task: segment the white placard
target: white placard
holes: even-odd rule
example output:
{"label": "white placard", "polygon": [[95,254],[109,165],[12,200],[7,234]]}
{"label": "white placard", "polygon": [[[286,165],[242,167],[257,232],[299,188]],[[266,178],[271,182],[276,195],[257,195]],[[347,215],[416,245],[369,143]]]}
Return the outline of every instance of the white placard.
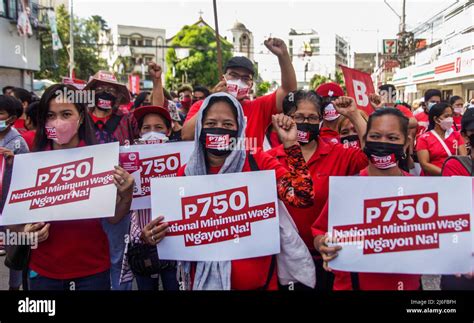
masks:
{"label": "white placard", "polygon": [[41,222],[113,217],[115,210],[117,190],[113,182],[114,165],[118,165],[119,143],[110,143],[109,144],[95,145],[77,148],[41,152],[15,155],[11,183],[3,214],[0,217],[0,225],[6,225]]}
{"label": "white placard", "polygon": [[329,266],[334,269],[345,271],[358,272],[423,274],[447,274],[464,273],[470,271],[473,247],[472,226],[472,177],[437,178],[433,177],[330,177],[329,209],[329,234],[343,240],[336,243],[343,247],[337,258],[331,261]]}
{"label": "white placard", "polygon": [[279,223],[275,173],[271,171],[266,171],[171,178],[152,178],[152,215],[153,219],[162,214],[170,225],[167,235],[158,245],[158,253],[161,259],[196,261],[222,261],[257,257],[280,253]]}
{"label": "white placard", "polygon": [[135,185],[131,210],[151,209],[150,193],[151,194],[150,182],[152,177],[176,177],[178,171],[181,166],[186,164],[194,148],[194,142],[175,142],[177,143],[155,144],[148,144],[125,146],[120,146],[120,164],[135,178]]}

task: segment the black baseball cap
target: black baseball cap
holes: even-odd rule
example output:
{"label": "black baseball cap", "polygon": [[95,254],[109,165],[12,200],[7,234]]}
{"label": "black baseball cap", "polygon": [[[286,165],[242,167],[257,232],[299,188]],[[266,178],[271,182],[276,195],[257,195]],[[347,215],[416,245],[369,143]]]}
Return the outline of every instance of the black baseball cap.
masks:
{"label": "black baseball cap", "polygon": [[461,128],[463,132],[467,131],[468,130],[474,130],[474,108],[468,108],[464,113],[461,120]]}
{"label": "black baseball cap", "polygon": [[241,56],[235,56],[230,59],[227,63],[225,67],[226,72],[228,68],[232,68],[236,67],[240,68],[244,68],[251,72],[252,75],[254,75],[254,68],[253,64],[248,58]]}

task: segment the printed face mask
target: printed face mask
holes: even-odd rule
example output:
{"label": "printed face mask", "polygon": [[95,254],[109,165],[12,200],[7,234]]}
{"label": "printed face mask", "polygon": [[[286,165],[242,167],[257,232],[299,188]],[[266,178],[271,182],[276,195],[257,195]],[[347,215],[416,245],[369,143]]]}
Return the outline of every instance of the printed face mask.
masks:
{"label": "printed face mask", "polygon": [[47,122],[45,127],[47,138],[52,140],[61,145],[69,143],[76,133],[77,133],[79,124],[79,120],[64,120],[57,118],[56,120]]}
{"label": "printed face mask", "polygon": [[232,141],[237,138],[237,130],[232,130],[221,128],[202,128],[201,133],[199,138],[200,142],[206,151],[214,155],[219,156],[225,156],[230,154],[232,150]]}
{"label": "printed face mask", "polygon": [[104,110],[108,110],[112,109],[116,101],[116,97],[113,95],[109,93],[105,92],[101,92],[96,95],[96,106],[100,109]]}
{"label": "printed face mask", "polygon": [[335,120],[340,117],[340,114],[337,112],[332,103],[330,103],[324,108],[323,115],[324,120],[329,121],[331,121]]}
{"label": "printed face mask", "polygon": [[319,124],[299,123],[297,125],[297,139],[300,144],[304,145],[312,141],[317,139],[319,135]]}
{"label": "printed face mask", "polygon": [[367,156],[372,164],[376,167],[380,169],[388,169],[397,166],[399,160],[404,157],[404,145],[400,144],[387,143],[383,142],[379,142],[367,141],[364,148],[364,152]]}
{"label": "printed face mask", "polygon": [[166,134],[160,132],[150,131],[151,132],[144,133],[139,140],[141,143],[146,144],[166,143],[169,139],[166,135]]}
{"label": "printed face mask", "polygon": [[228,93],[233,96],[237,99],[242,99],[246,97],[249,94],[250,88],[247,84],[239,79],[237,80],[226,80]]}
{"label": "printed face mask", "polygon": [[360,148],[360,141],[358,135],[349,135],[347,136],[341,137],[340,140],[341,144],[342,144],[347,148]]}

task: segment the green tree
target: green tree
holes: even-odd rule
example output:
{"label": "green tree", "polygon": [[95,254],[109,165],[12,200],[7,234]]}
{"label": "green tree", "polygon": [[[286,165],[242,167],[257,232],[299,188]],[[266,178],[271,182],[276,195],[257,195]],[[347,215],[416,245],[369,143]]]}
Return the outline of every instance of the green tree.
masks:
{"label": "green tree", "polygon": [[343,76],[343,73],[340,71],[336,71],[335,80],[331,79],[326,76],[317,74],[313,75],[309,83],[310,87],[310,89],[315,89],[320,85],[329,82],[334,82],[339,84],[343,89],[345,92],[345,84]]}
{"label": "green tree", "polygon": [[[168,67],[165,79],[167,88],[177,88],[182,82],[184,76],[187,75],[187,83],[195,85],[204,85],[209,87],[213,87],[219,82],[220,78],[217,62],[217,48],[214,30],[206,26],[191,25],[193,26],[184,26],[178,33],[172,41],[171,46],[182,47],[190,47],[189,56],[180,60],[176,57],[176,52],[174,48],[169,48],[166,54],[166,63]],[[222,61],[224,65],[231,57],[232,44],[221,38]],[[175,74],[173,77],[173,65],[175,69]]]}
{"label": "green tree", "polygon": [[267,81],[263,81],[263,82],[257,84],[256,89],[256,96],[259,97],[264,95],[269,92],[269,91],[271,87],[271,83]]}
{"label": "green tree", "polygon": [[[77,78],[81,79],[88,80],[89,76],[94,74],[101,69],[107,69],[107,62],[99,57],[100,48],[98,44],[99,36],[99,32],[107,27],[106,21],[99,16],[94,16],[85,19],[74,17],[74,48],[75,74]],[[70,19],[70,15],[63,4],[56,9],[56,17],[58,33],[64,48],[57,51],[53,51],[52,46],[52,39],[50,29],[40,31],[39,35],[41,42],[41,59],[40,72],[36,73],[35,77],[50,79],[54,81],[60,81],[62,76],[69,76],[69,56],[68,52],[70,41],[69,35]]]}

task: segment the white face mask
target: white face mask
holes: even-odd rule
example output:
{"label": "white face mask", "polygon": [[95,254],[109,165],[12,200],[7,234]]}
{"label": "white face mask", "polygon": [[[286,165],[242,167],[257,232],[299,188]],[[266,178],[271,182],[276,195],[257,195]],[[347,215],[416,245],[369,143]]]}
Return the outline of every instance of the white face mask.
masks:
{"label": "white face mask", "polygon": [[250,88],[246,83],[239,79],[237,80],[228,80],[226,79],[228,93],[238,99],[240,99],[245,98],[248,94],[250,90]]}
{"label": "white face mask", "polygon": [[151,132],[144,133],[139,140],[139,141],[143,143],[148,144],[164,143],[168,141],[169,139],[166,135],[160,132],[151,131]]}

